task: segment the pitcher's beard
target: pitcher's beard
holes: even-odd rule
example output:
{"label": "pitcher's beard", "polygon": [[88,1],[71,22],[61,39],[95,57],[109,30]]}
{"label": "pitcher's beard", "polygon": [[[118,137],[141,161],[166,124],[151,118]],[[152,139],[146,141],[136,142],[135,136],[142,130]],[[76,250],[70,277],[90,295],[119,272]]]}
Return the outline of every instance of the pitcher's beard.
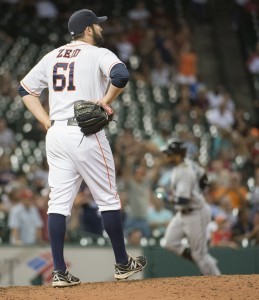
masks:
{"label": "pitcher's beard", "polygon": [[102,37],[101,33],[97,34],[95,30],[93,28],[93,38],[95,45],[95,46],[99,47],[103,45],[104,41],[103,37]]}

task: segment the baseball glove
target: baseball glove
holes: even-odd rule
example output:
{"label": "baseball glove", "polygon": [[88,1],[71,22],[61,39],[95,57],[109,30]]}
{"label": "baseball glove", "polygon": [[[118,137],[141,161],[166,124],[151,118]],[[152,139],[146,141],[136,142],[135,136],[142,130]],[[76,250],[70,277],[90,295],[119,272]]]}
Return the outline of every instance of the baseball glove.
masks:
{"label": "baseball glove", "polygon": [[80,101],[76,101],[74,105],[74,109],[75,117],[82,132],[87,136],[95,133],[101,130],[106,126],[110,123],[109,122],[113,120],[114,113],[111,107],[107,105],[100,103],[100,104],[90,101],[78,100]]}

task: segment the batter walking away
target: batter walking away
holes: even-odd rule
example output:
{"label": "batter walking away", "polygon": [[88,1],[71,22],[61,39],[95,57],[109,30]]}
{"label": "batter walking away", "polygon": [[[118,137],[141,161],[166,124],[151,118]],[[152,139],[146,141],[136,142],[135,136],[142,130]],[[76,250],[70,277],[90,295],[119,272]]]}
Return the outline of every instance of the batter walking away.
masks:
{"label": "batter walking away", "polygon": [[[210,221],[211,217],[210,207],[206,202],[202,191],[208,182],[205,170],[196,163],[186,158],[186,147],[183,141],[179,139],[170,139],[166,147],[162,150],[167,157],[167,162],[174,164],[171,177],[171,189],[172,195],[169,200],[172,201],[175,212],[174,216],[168,225],[165,234],[165,248],[176,253],[176,254],[192,261],[196,264],[203,275],[220,275],[216,260],[208,253],[207,244],[207,226]],[[189,246],[184,246],[181,242],[184,237],[188,238]]]}
{"label": "batter walking away", "polygon": [[[81,100],[92,101],[100,105],[109,106],[123,90],[127,83],[129,77],[128,70],[115,54],[107,49],[100,47],[103,41],[101,23],[107,20],[107,16],[97,17],[91,10],[83,9],[73,13],[68,22],[68,29],[72,37],[72,42],[56,49],[44,56],[32,70],[23,79],[19,88],[19,93],[27,107],[37,119],[47,130],[46,141],[46,149],[49,168],[49,185],[51,190],[48,211],[48,229],[54,264],[53,279],[52,284],[55,288],[80,284],[80,280],[69,273],[65,265],[63,252],[66,227],[66,217],[70,215],[72,206],[79,189],[82,179],[87,184],[101,213],[104,227],[111,241],[115,257],[115,273],[114,277],[118,280],[127,278],[137,272],[142,271],[146,264],[146,258],[142,256],[134,258],[129,255],[125,248],[120,209],[120,200],[116,190],[115,170],[113,157],[110,146],[103,129],[94,134],[85,136],[81,131],[74,114],[75,103]],[[49,88],[49,115],[42,106],[39,97],[44,88]]]}

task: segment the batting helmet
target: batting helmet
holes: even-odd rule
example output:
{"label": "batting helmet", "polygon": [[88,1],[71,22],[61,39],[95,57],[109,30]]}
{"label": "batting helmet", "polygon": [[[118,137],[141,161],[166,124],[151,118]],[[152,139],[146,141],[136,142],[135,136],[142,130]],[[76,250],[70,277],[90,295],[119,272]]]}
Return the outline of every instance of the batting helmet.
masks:
{"label": "batting helmet", "polygon": [[168,140],[167,144],[168,145],[161,149],[162,152],[167,154],[168,155],[175,154],[179,154],[183,156],[185,156],[186,152],[187,149],[185,144],[183,140],[177,138],[173,138],[169,140]]}

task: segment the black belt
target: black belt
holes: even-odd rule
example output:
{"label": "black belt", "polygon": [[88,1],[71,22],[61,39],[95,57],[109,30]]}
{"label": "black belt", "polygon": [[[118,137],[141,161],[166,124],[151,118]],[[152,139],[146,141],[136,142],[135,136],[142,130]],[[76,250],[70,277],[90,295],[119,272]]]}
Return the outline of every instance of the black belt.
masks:
{"label": "black belt", "polygon": [[183,214],[188,214],[194,211],[194,209],[190,208],[186,209],[178,210]]}
{"label": "black belt", "polygon": [[[67,126],[78,126],[78,124],[75,117],[73,118],[71,118],[67,120]],[[51,122],[51,126],[53,126],[55,122],[55,120],[52,120]]]}

